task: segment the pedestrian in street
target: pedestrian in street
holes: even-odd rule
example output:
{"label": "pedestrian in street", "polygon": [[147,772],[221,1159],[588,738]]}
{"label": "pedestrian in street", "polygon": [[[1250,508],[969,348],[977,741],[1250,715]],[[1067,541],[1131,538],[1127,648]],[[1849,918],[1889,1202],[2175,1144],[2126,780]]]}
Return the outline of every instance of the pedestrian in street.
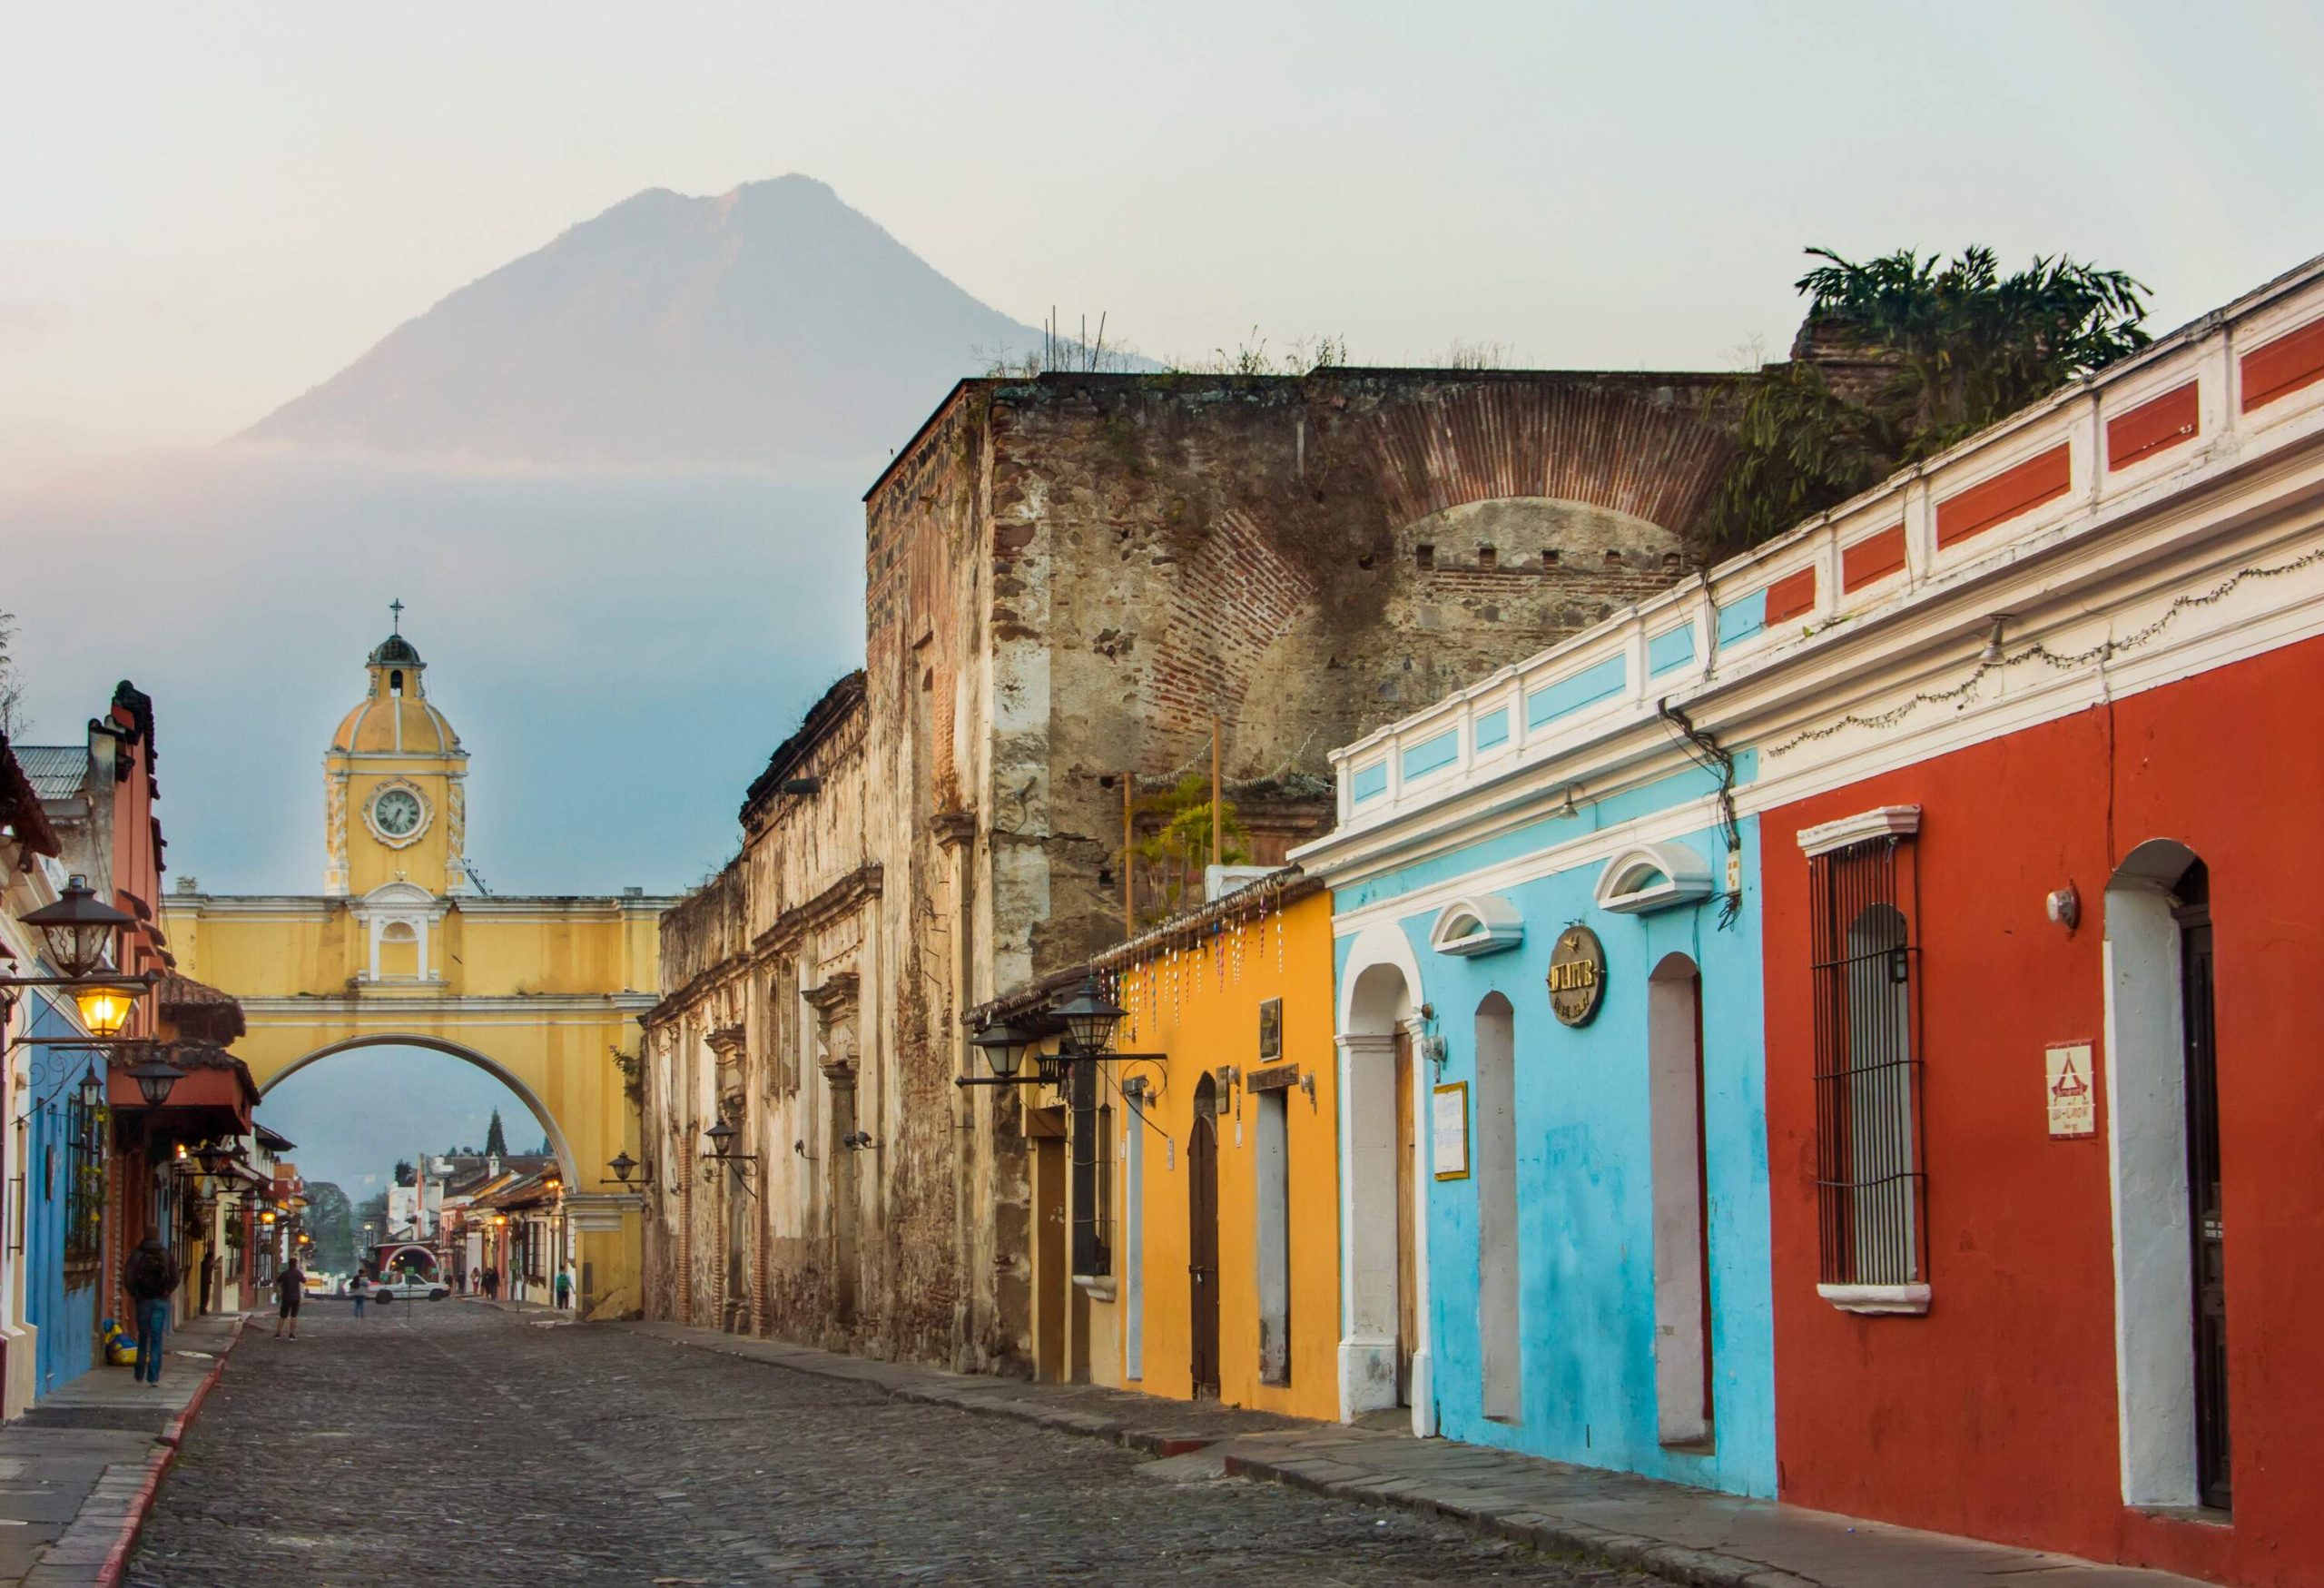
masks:
{"label": "pedestrian in street", "polygon": [[295,1339],[297,1320],[304,1292],[304,1272],[295,1256],[286,1264],[275,1281],[279,1303],[279,1315],[275,1335],[277,1338]]}
{"label": "pedestrian in street", "polygon": [[484,1293],[487,1299],[497,1299],[498,1288],[498,1272],[497,1267],[487,1267],[482,1274]]}
{"label": "pedestrian in street", "polygon": [[157,1386],[162,1361],[164,1338],[170,1322],[171,1298],[180,1281],[180,1268],[175,1259],[164,1247],[158,1228],[148,1225],[142,1241],[123,1263],[123,1287],[133,1304],[137,1345],[134,1377],[139,1382]]}
{"label": "pedestrian in street", "polygon": [[565,1310],[569,1308],[573,1287],[573,1277],[569,1263],[561,1265],[555,1281],[555,1304],[557,1310]]}
{"label": "pedestrian in street", "polygon": [[364,1317],[367,1300],[367,1280],[361,1272],[358,1271],[351,1279],[349,1286],[349,1293],[351,1299],[353,1318],[359,1320]]}

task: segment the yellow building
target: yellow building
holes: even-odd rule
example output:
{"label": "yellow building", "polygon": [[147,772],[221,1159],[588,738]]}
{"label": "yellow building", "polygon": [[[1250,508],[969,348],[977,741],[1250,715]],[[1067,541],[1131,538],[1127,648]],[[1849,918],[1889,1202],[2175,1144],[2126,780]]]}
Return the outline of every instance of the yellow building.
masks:
{"label": "yellow building", "polygon": [[466,749],[424,688],[425,664],[409,639],[395,632],[369,655],[367,693],[341,721],[323,761],[327,860],[320,896],[228,895],[198,892],[186,878],[163,903],[163,926],[180,970],[239,999],[250,1029],[236,1047],[263,1093],[286,1076],[330,1054],[377,1044],[437,1049],[473,1062],[510,1086],[539,1120],[563,1169],[564,1212],[585,1312],[620,1313],[638,1307],[638,1195],[608,1184],[606,1166],[620,1152],[640,1157],[633,1102],[640,1015],[657,998],[658,917],[673,900],[630,890],[618,896],[495,896],[475,886],[464,859]]}
{"label": "yellow building", "polygon": [[1090,972],[1124,1009],[1111,1060],[1060,1086],[1023,1088],[1022,1129],[1031,1139],[1032,1215],[1025,1259],[1033,1272],[1035,1367],[1043,1380],[1081,1380],[1327,1420],[1339,1416],[1340,1283],[1332,899],[1317,882],[1285,872],[1167,922],[1085,966],[978,1012],[1039,1030],[1044,1012]]}

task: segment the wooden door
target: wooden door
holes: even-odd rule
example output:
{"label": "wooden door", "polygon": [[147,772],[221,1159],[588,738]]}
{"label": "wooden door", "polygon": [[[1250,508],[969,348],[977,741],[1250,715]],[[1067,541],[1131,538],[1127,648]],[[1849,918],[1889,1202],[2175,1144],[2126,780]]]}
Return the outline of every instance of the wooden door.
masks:
{"label": "wooden door", "polygon": [[1216,1119],[1199,1098],[1188,1145],[1189,1207],[1190,1375],[1194,1395],[1215,1396],[1219,1393],[1219,1312]]}
{"label": "wooden door", "polygon": [[1393,1076],[1395,1128],[1397,1339],[1396,1346],[1396,1379],[1398,1405],[1411,1405],[1411,1366],[1418,1338],[1417,1209],[1414,1169],[1416,1140],[1413,1079],[1413,1058],[1410,1034],[1400,1031],[1394,1040]]}
{"label": "wooden door", "polygon": [[2181,932],[2183,1039],[2192,1269],[2198,1491],[2201,1504],[2223,1510],[2232,1508],[2225,1307],[2223,1217],[2214,1008],[2212,928],[2209,911],[2207,869],[2199,862],[2177,884],[2181,905],[2174,912]]}

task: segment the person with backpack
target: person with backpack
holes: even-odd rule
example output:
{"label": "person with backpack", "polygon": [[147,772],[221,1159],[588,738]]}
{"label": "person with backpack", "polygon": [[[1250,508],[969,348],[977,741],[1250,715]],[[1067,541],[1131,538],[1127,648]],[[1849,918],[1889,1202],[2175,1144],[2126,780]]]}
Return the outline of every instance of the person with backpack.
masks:
{"label": "person with backpack", "polygon": [[566,1310],[570,1307],[574,1282],[569,1264],[561,1265],[554,1282],[555,1307],[559,1310]]}
{"label": "person with backpack", "polygon": [[359,1269],[353,1276],[349,1284],[348,1289],[351,1299],[353,1318],[359,1320],[364,1317],[368,1294],[368,1282],[364,1274]]}
{"label": "person with backpack", "polygon": [[162,1363],[164,1337],[170,1323],[171,1299],[182,1277],[177,1261],[164,1247],[158,1228],[149,1225],[139,1246],[131,1252],[123,1266],[123,1285],[133,1306],[137,1341],[134,1378],[150,1386],[157,1386]]}
{"label": "person with backpack", "polygon": [[304,1292],[304,1272],[295,1255],[286,1264],[274,1281],[279,1299],[279,1314],[275,1337],[295,1340],[297,1320]]}

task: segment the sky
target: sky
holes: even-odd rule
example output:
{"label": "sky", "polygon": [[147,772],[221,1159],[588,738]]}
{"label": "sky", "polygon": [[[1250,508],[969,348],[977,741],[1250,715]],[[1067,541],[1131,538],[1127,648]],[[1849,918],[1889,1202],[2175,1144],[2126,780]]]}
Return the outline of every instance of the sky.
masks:
{"label": "sky", "polygon": [[1779,350],[1798,320],[1790,288],[1806,242],[1860,252],[1986,241],[2010,258],[2063,249],[2131,269],[2154,287],[2157,321],[2174,325],[2307,257],[2319,240],[2298,232],[2324,121],[2311,87],[2324,64],[2324,19],[2304,4],[1942,0],[1943,4],[1370,4],[1182,0],[1167,7],[1084,5],[425,4],[379,9],[222,3],[201,6],[13,6],[0,85],[0,469],[29,473],[140,445],[204,446],[322,380],[442,295],[646,186],[704,193],[794,170],[820,177],[982,300],[1025,320],[1087,314],[1149,353],[1196,356],[1249,337],[1344,336],[1361,361],[1423,361],[1459,339],[1502,343],[1527,362],[1610,368],[1713,366],[1756,337]]}
{"label": "sky", "polygon": [[[1489,344],[1512,367],[1721,369],[1781,354],[1798,322],[1801,250],[1995,247],[2007,263],[2057,251],[2130,271],[2151,287],[2155,330],[2190,320],[2324,250],[2312,198],[2324,135],[2324,19],[2294,0],[1976,0],[1633,4],[1178,0],[1172,4],[795,5],[742,0],[357,6],[147,4],[10,6],[0,69],[0,612],[13,612],[34,742],[71,741],[123,676],[154,695],[171,869],[218,892],[314,891],[322,874],[321,754],[395,599],[470,753],[470,859],[497,892],[682,891],[733,853],[741,791],[808,704],[862,654],[860,497],[881,457],[803,470],[555,470],[243,459],[216,447],[457,289],[646,187],[706,194],[793,171],[817,177],[976,297],[1020,321],[1106,319],[1108,340],[1171,359],[1333,336],[1357,363],[1430,363],[1458,344]],[[342,1085],[392,1099],[417,1071],[359,1066]]]}

